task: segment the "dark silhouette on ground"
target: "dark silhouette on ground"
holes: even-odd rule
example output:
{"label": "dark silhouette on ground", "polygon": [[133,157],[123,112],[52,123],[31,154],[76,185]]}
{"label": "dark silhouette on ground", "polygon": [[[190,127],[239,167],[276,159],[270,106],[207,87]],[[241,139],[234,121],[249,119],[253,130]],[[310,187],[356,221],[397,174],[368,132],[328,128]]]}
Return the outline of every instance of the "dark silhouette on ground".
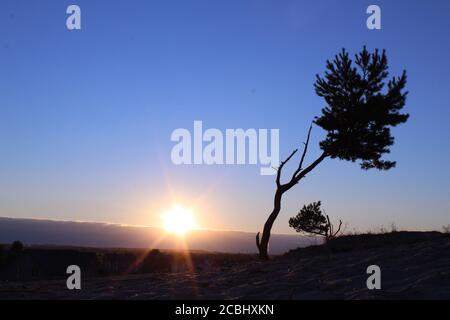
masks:
{"label": "dark silhouette on ground", "polygon": [[[59,258],[73,256],[79,264],[86,263],[82,269],[82,290],[67,290],[65,277],[48,280],[26,281],[21,280],[9,281],[0,280],[0,299],[450,299],[450,235],[436,232],[394,232],[385,234],[368,234],[341,236],[322,245],[298,249],[264,262],[260,261],[256,255],[218,255],[211,253],[192,253],[192,269],[168,270],[158,264],[165,265],[164,259],[176,260],[170,252],[148,252],[147,261],[142,263],[143,268],[149,268],[150,272],[137,272],[98,277],[89,275],[90,270],[89,261],[99,261],[93,256],[104,257],[102,266],[108,266],[114,274],[117,267],[125,271],[134,259],[127,260],[128,255],[135,257],[136,253],[127,249],[108,253],[102,249],[78,250],[79,256],[74,253],[58,253]],[[368,290],[366,284],[368,276],[366,270],[369,265],[378,265],[381,269],[382,290]],[[34,254],[43,264],[48,258],[49,251],[59,250],[35,250]],[[65,264],[75,261],[69,258],[59,265],[65,271]],[[185,259],[183,253],[171,252],[181,260]],[[123,266],[110,262],[119,260],[123,262]],[[27,247],[22,254],[27,255]]]}
{"label": "dark silhouette on ground", "polygon": [[332,224],[328,215],[322,213],[321,206],[321,201],[317,201],[304,206],[296,216],[289,219],[289,223],[290,227],[294,228],[297,232],[301,232],[308,233],[325,237],[326,241],[330,241],[338,236],[341,230],[342,224],[341,219],[336,230],[333,224]]}
{"label": "dark silhouette on ground", "polygon": [[196,251],[191,252],[151,249],[153,250],[133,249],[75,248],[40,246],[33,246],[15,252],[14,243],[4,255],[4,262],[0,266],[0,280],[17,281],[28,281],[62,279],[67,277],[66,270],[69,265],[78,265],[81,269],[84,277],[99,277],[151,273],[173,273],[189,271],[196,272],[213,269],[219,266],[224,267],[228,265],[256,259],[253,255],[217,253]]}
{"label": "dark silhouette on ground", "polygon": [[406,85],[406,71],[399,77],[394,77],[388,81],[388,64],[385,50],[381,54],[376,50],[370,54],[364,46],[362,51],[355,56],[355,66],[345,49],[332,61],[327,61],[327,70],[323,79],[318,74],[315,84],[315,91],[318,96],[324,98],[326,105],[322,110],[322,115],[315,118],[314,123],[327,132],[326,138],[320,142],[322,154],[305,169],[303,165],[308,147],[312,127],[310,127],[299,164],[290,179],[287,183],[281,183],[281,176],[282,170],[286,163],[297,153],[297,149],[292,152],[286,160],[282,161],[278,169],[276,180],[277,186],[274,197],[274,207],[265,223],[261,240],[258,233],[256,237],[256,242],[261,260],[268,260],[268,246],[272,227],[281,209],[282,195],[296,185],[321,162],[328,157],[354,162],[359,160],[362,169],[372,169],[387,170],[395,167],[395,162],[380,159],[383,155],[390,152],[389,148],[394,142],[394,138],[391,134],[390,128],[407,121],[409,115],[399,113],[405,104],[407,92],[403,92]]}

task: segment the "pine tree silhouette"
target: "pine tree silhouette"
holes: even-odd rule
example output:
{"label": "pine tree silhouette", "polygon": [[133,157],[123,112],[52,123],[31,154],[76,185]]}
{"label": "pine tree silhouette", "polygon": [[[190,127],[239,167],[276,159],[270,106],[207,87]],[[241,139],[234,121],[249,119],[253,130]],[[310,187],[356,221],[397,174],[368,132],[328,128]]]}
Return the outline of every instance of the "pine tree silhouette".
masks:
{"label": "pine tree silhouette", "polygon": [[339,219],[339,225],[336,231],[330,220],[329,216],[323,213],[321,207],[321,201],[317,201],[303,206],[299,213],[296,216],[289,219],[289,226],[293,228],[298,232],[302,232],[309,233],[317,235],[324,236],[327,241],[332,239],[336,237],[339,233],[341,229],[342,223]]}
{"label": "pine tree silhouette", "polygon": [[391,134],[390,128],[407,121],[410,115],[399,113],[405,104],[407,94],[404,90],[407,80],[405,70],[400,77],[394,77],[388,81],[388,61],[384,50],[380,53],[377,48],[372,54],[364,47],[362,51],[356,55],[354,63],[345,49],[335,57],[333,61],[327,61],[324,78],[317,75],[315,85],[316,94],[325,99],[326,105],[322,110],[322,116],[314,118],[314,123],[327,132],[326,138],[320,142],[322,154],[307,167],[303,169],[303,164],[307,151],[312,127],[310,126],[299,165],[287,183],[281,183],[281,175],[283,167],[294,155],[298,150],[294,150],[286,160],[282,161],[278,169],[276,180],[277,187],[274,198],[274,207],[265,224],[261,240],[259,231],[256,237],[256,242],[261,259],[268,259],[268,245],[273,224],[281,209],[281,202],[283,194],[294,186],[327,157],[355,162],[359,161],[362,169],[371,169],[388,170],[395,166],[396,162],[381,159],[383,155],[390,152],[390,147],[394,142],[394,138]]}

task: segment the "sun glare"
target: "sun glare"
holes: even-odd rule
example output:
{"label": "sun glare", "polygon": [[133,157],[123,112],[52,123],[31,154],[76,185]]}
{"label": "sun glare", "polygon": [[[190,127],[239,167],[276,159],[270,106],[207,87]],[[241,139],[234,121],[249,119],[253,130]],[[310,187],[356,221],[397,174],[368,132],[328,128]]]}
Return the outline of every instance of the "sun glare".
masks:
{"label": "sun glare", "polygon": [[196,228],[196,224],[193,217],[192,210],[178,206],[174,206],[173,208],[166,212],[163,216],[163,220],[164,228],[167,232],[174,233],[178,235],[183,235],[187,232]]}

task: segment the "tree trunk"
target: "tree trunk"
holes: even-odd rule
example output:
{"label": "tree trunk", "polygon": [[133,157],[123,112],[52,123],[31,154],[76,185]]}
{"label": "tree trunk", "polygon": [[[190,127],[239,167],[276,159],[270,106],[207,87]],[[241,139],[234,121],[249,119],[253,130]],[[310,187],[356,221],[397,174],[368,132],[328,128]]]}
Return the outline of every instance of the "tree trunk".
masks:
{"label": "tree trunk", "polygon": [[271,232],[272,227],[281,209],[281,202],[283,194],[294,186],[303,178],[310,172],[321,162],[327,157],[327,153],[325,152],[305,169],[301,171],[301,167],[303,163],[304,156],[306,153],[307,146],[309,139],[309,133],[308,138],[300,164],[297,170],[294,174],[289,182],[285,184],[281,184],[280,181],[281,170],[286,162],[295,154],[297,150],[294,151],[285,161],[281,163],[277,176],[277,187],[274,198],[274,206],[273,210],[269,216],[264,226],[263,233],[260,241],[259,235],[259,231],[256,237],[256,244],[259,251],[259,258],[262,260],[269,260],[268,251],[268,246],[270,238]]}
{"label": "tree trunk", "polygon": [[[271,233],[272,226],[278,215],[281,209],[281,202],[282,196],[285,190],[278,188],[275,194],[274,201],[274,207],[264,226],[263,233],[261,240],[258,246],[259,252],[259,256],[261,260],[268,260],[268,246]],[[257,244],[259,239],[259,233],[257,239]]]}

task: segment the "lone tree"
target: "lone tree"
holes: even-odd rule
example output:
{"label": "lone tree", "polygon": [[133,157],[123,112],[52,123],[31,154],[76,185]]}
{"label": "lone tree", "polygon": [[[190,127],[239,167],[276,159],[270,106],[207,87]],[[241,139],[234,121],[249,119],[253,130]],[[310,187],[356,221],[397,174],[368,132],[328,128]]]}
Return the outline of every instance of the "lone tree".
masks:
{"label": "lone tree", "polygon": [[336,231],[330,220],[328,215],[322,213],[321,207],[321,203],[319,200],[318,202],[314,202],[304,206],[296,216],[289,219],[289,226],[293,228],[298,232],[303,232],[323,236],[325,237],[326,241],[328,241],[336,237],[339,233],[341,229],[342,223],[339,219],[339,225]]}
{"label": "lone tree", "polygon": [[395,162],[380,159],[383,155],[390,152],[389,148],[394,142],[390,128],[407,121],[409,115],[400,113],[406,101],[407,92],[403,92],[407,81],[406,71],[399,77],[394,77],[388,81],[388,64],[386,55],[384,50],[380,53],[378,49],[370,54],[365,47],[360,53],[356,54],[354,63],[345,49],[335,57],[333,61],[327,61],[326,70],[324,77],[316,76],[315,89],[317,95],[324,98],[326,105],[322,110],[321,116],[314,119],[314,123],[327,132],[326,138],[319,143],[323,154],[303,169],[303,166],[309,143],[312,125],[309,129],[307,137],[298,166],[287,183],[281,183],[282,168],[297,153],[298,149],[294,150],[278,167],[276,181],[277,186],[274,197],[274,206],[264,226],[262,237],[258,231],[256,241],[260,258],[264,260],[268,259],[268,246],[272,227],[281,209],[281,202],[283,194],[292,188],[326,158],[339,159],[355,162],[359,161],[362,169],[370,169],[389,170],[395,166]]}
{"label": "lone tree", "polygon": [[20,254],[23,251],[24,247],[22,242],[20,241],[14,241],[11,245],[9,249],[10,253],[16,255]]}

